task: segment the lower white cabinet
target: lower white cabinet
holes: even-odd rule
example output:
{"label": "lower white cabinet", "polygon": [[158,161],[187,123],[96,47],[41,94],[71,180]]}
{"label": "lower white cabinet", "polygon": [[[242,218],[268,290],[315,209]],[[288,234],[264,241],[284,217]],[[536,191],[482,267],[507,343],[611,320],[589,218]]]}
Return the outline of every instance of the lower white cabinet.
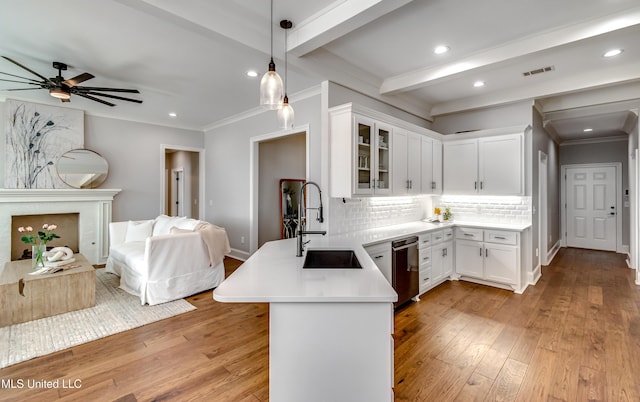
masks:
{"label": "lower white cabinet", "polygon": [[369,246],[365,247],[365,249],[369,255],[383,274],[390,284],[392,284],[392,257],[391,242],[383,242],[385,243],[376,244]]}
{"label": "lower white cabinet", "polygon": [[422,294],[443,282],[451,276],[453,272],[453,242],[450,240],[454,237],[452,229],[445,229],[419,235],[419,257],[420,261],[419,272],[419,294]]}
{"label": "lower white cabinet", "polygon": [[460,227],[456,229],[455,270],[456,275],[465,278],[471,278],[495,284],[506,285],[514,290],[520,290],[520,256],[519,233],[514,232]]}

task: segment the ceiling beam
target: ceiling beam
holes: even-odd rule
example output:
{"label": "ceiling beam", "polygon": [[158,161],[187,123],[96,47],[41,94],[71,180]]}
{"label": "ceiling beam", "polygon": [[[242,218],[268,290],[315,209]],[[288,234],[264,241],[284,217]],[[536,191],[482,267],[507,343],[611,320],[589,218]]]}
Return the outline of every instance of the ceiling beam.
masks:
{"label": "ceiling beam", "polygon": [[470,56],[442,65],[422,68],[402,74],[386,78],[380,88],[381,94],[392,94],[409,91],[442,82],[460,73],[502,62],[544,50],[564,45],[640,24],[640,7],[636,7],[623,12],[601,17],[558,29],[547,31],[535,36],[531,36],[512,41],[500,46],[490,48]]}
{"label": "ceiling beam", "polygon": [[348,1],[340,0],[333,3],[329,6],[303,21],[297,23],[295,27],[289,32],[287,50],[298,57],[305,55],[348,33],[369,23],[374,20],[395,10],[411,2],[413,0],[352,0]]}
{"label": "ceiling beam", "polygon": [[[564,78],[551,80],[534,85],[530,85],[493,92],[486,94],[437,104],[432,107],[430,114],[434,116],[494,106],[501,104],[515,102],[527,99],[548,98],[557,95],[566,94],[600,87],[611,86],[626,82],[631,86],[636,87],[631,81],[637,81],[640,77],[640,61],[622,66],[614,66],[593,72],[573,75],[570,79]],[[618,99],[628,98],[629,91],[624,91],[624,94],[620,95]],[[547,103],[543,101],[545,116],[549,109]],[[637,91],[633,98],[638,98]]]}

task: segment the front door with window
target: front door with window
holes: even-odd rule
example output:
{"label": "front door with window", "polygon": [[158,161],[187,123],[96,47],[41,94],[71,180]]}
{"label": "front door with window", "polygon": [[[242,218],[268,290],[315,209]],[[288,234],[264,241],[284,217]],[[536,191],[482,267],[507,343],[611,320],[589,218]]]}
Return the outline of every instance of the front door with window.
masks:
{"label": "front door with window", "polygon": [[566,188],[567,246],[602,250],[615,251],[616,247],[617,220],[616,215],[616,169],[612,166],[605,166],[601,167],[574,167],[566,169]]}

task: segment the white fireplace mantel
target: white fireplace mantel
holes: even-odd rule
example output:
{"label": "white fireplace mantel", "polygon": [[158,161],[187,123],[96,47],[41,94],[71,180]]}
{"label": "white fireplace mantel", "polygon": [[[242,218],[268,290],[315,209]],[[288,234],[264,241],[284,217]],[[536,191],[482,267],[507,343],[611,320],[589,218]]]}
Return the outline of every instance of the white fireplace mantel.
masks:
{"label": "white fireplace mantel", "polygon": [[[69,213],[79,213],[79,251],[93,264],[101,264],[105,262],[108,256],[108,226],[111,221],[112,204],[114,197],[122,190],[118,189],[0,189],[0,239],[10,239],[15,234],[11,232],[11,224],[12,216]],[[0,244],[0,268],[11,259],[10,241],[5,244]]]}

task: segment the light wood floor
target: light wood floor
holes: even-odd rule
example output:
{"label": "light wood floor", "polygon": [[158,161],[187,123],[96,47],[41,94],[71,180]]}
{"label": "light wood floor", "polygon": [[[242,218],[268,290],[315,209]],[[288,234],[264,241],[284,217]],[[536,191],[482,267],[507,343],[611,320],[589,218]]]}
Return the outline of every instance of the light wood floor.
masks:
{"label": "light wood floor", "polygon": [[[620,254],[563,248],[550,267],[543,268],[543,275],[536,286],[528,288],[524,295],[464,282],[447,282],[397,313],[395,329],[395,393],[397,401],[497,400],[550,401],[640,401],[640,288],[634,285],[633,271],[627,268]],[[47,379],[82,380],[80,389],[0,389],[0,400],[19,401],[77,400],[82,401],[188,401],[268,401],[268,307],[260,304],[226,304],[213,301],[210,291],[188,298],[199,310],[0,370],[0,379]],[[225,262],[228,274],[240,264],[228,258]]]}

